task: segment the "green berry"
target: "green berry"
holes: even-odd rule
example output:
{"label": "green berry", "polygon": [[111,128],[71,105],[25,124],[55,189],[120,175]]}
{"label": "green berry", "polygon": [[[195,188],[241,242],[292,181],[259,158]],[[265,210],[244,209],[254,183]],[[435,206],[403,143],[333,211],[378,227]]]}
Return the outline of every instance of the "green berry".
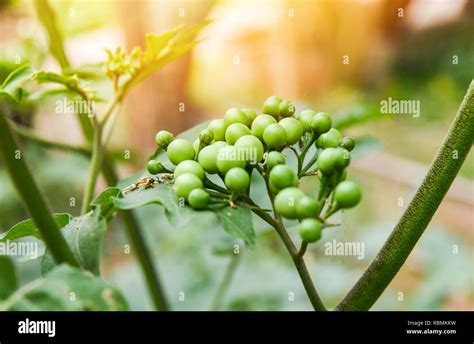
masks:
{"label": "green berry", "polygon": [[273,95],[265,100],[264,105],[263,103],[262,113],[265,114],[269,115],[277,119],[279,118],[279,107],[282,101],[282,99]]}
{"label": "green berry", "polygon": [[166,148],[174,139],[174,138],[173,134],[168,131],[162,130],[157,133],[155,137],[155,140],[158,146],[161,147]]}
{"label": "green berry", "polygon": [[227,129],[225,135],[225,139],[228,144],[232,145],[241,137],[246,135],[250,135],[251,133],[250,129],[245,125],[241,123],[234,123],[227,127]]}
{"label": "green berry", "polygon": [[266,165],[267,163],[267,170],[272,170],[275,166],[286,163],[286,159],[284,155],[281,153],[276,151],[272,151],[268,153],[267,160]]}
{"label": "green berry", "polygon": [[211,129],[204,129],[200,132],[199,137],[199,141],[203,143],[203,144],[207,146],[207,145],[211,144],[214,139],[214,135]]}
{"label": "green berry", "polygon": [[248,121],[247,116],[244,112],[237,108],[231,108],[225,113],[224,118],[225,129],[226,128],[235,123],[239,123],[245,125],[246,125]]}
{"label": "green berry", "polygon": [[242,108],[241,111],[246,115],[247,119],[247,120],[246,124],[249,128],[257,116],[256,112],[250,109],[246,108]]}
{"label": "green berry", "polygon": [[269,182],[277,189],[283,189],[291,186],[295,186],[295,179],[297,183],[297,178],[295,173],[289,166],[285,165],[277,165],[270,171],[269,178]]}
{"label": "green berry", "polygon": [[254,165],[258,163],[263,159],[264,149],[263,145],[259,139],[252,135],[246,135],[241,137],[236,141],[234,146],[245,156],[247,161]]}
{"label": "green berry", "polygon": [[349,137],[343,137],[339,143],[339,146],[344,148],[348,150],[348,151],[352,151],[354,149],[355,145],[355,141],[353,138]]}
{"label": "green berry", "polygon": [[199,152],[198,157],[198,161],[199,163],[205,171],[211,174],[214,174],[219,172],[218,168],[217,167],[217,160],[219,148],[220,145],[216,143],[210,145],[205,147]]}
{"label": "green berry", "polygon": [[185,173],[176,178],[173,187],[173,189],[178,197],[183,197],[181,198],[187,199],[191,191],[195,189],[199,189],[203,187],[203,183],[195,174],[189,173]]}
{"label": "green berry", "polygon": [[245,168],[247,162],[241,158],[239,151],[233,146],[228,145],[219,149],[217,159],[217,165],[218,169],[222,174],[226,174],[231,168],[238,167]]}
{"label": "green berry", "polygon": [[241,193],[245,192],[248,188],[250,184],[250,177],[246,170],[242,168],[238,167],[234,167],[227,172],[225,176],[225,184],[228,189],[232,191]]}
{"label": "green berry", "polygon": [[296,205],[296,213],[299,219],[312,218],[314,218],[317,214],[317,210],[318,212],[319,205],[317,200],[309,196],[305,196],[300,199],[299,200]]}
{"label": "green berry", "polygon": [[335,168],[336,149],[331,147],[323,150],[319,155],[317,159],[317,165],[319,170],[325,175],[332,175],[335,171],[336,166]]}
{"label": "green berry", "polygon": [[297,119],[289,117],[290,118],[285,118],[281,120],[278,124],[282,126],[284,128],[286,135],[287,140],[286,140],[288,144],[292,145],[298,142],[301,138],[303,134],[303,127],[302,125]]}
{"label": "green berry", "polygon": [[303,241],[308,243],[312,243],[318,241],[321,237],[321,223],[317,220],[312,218],[308,218],[303,220],[300,225],[300,235]]}
{"label": "green berry", "polygon": [[315,114],[311,122],[311,129],[318,135],[324,134],[330,130],[332,126],[332,120],[329,114],[325,112],[320,112],[316,114]]}
{"label": "green berry", "polygon": [[360,186],[356,183],[352,181],[343,181],[337,185],[334,191],[334,198],[337,205],[341,208],[349,208],[353,207],[359,203],[362,197],[362,190]]}
{"label": "green berry", "polygon": [[253,122],[251,128],[252,134],[261,140],[263,140],[263,134],[265,130],[268,126],[272,124],[276,124],[278,122],[272,116],[264,114],[257,116]]}
{"label": "green berry", "polygon": [[187,160],[180,162],[175,169],[174,173],[174,177],[177,178],[181,175],[186,173],[190,173],[196,175],[199,179],[204,180],[205,174],[203,167],[197,162],[193,160]]}
{"label": "green berry", "polygon": [[331,128],[327,133],[323,134],[317,139],[316,144],[317,147],[320,148],[338,147],[339,143],[342,138],[342,134],[337,130],[333,128]]}
{"label": "green berry", "polygon": [[263,134],[263,139],[264,141],[270,149],[275,149],[279,148],[285,144],[287,140],[286,135],[285,129],[280,125],[278,124],[270,124],[265,130]]}
{"label": "green berry", "polygon": [[225,131],[226,127],[224,121],[224,119],[215,119],[217,120],[212,120],[209,124],[207,128],[211,130],[213,134],[214,140],[219,141],[224,141],[225,137]]}
{"label": "green berry", "polygon": [[339,147],[335,148],[334,155],[334,166],[336,169],[341,170],[348,166],[350,162],[350,155],[349,151],[343,148]]}
{"label": "green berry", "polygon": [[160,161],[154,160],[149,160],[147,164],[147,171],[151,174],[155,175],[160,173],[163,172],[164,168]]}
{"label": "green berry", "polygon": [[295,107],[292,102],[287,100],[283,100],[279,105],[279,113],[280,117],[292,117],[295,111]]}
{"label": "green berry", "polygon": [[176,139],[169,144],[167,148],[168,157],[171,162],[175,165],[179,164],[181,161],[194,159],[195,151],[192,144],[186,140],[182,139]]}
{"label": "green berry", "polygon": [[297,116],[297,120],[302,124],[304,131],[308,131],[310,128],[311,123],[314,116],[316,114],[315,111],[311,110],[304,110]]}
{"label": "green berry", "polygon": [[190,206],[194,209],[198,210],[206,208],[209,202],[210,198],[210,196],[208,192],[203,189],[198,188],[191,191],[188,196],[188,202]]}
{"label": "green berry", "polygon": [[289,187],[280,191],[275,197],[274,202],[275,210],[282,216],[289,219],[297,219],[296,209],[296,205],[301,198],[305,196],[303,191],[296,187]]}

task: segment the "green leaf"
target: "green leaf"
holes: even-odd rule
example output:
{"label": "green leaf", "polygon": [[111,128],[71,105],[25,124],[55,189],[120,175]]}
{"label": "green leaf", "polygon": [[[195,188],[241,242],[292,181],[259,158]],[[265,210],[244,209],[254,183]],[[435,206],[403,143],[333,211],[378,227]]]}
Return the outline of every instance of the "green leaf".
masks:
{"label": "green leaf", "polygon": [[[16,224],[11,228],[0,238],[0,242],[5,242],[8,240],[14,240],[22,238],[31,236],[41,240],[42,239],[39,231],[32,219],[27,219],[29,220],[22,221]],[[54,214],[53,216],[59,228],[61,228],[67,225],[71,219],[71,215],[64,213],[59,214]]]}
{"label": "green leaf", "polygon": [[23,94],[23,84],[28,81],[33,74],[34,73],[32,68],[25,65],[18,68],[11,72],[0,87],[0,98],[6,98],[12,100],[16,102],[20,102],[22,98]]}
{"label": "green leaf", "polygon": [[109,53],[109,59],[106,63],[107,74],[113,78],[117,78],[121,74],[128,73],[128,79],[124,85],[124,90],[129,90],[164,66],[176,60],[191,50],[198,42],[196,38],[203,28],[211,22],[207,20],[195,25],[185,28],[178,27],[161,34],[155,34],[151,33],[146,35],[146,46],[144,52],[139,48],[135,48],[129,55],[125,55],[119,49],[115,54]]}
{"label": "green leaf", "polygon": [[369,121],[381,119],[389,117],[385,116],[381,116],[378,108],[372,107],[357,106],[347,111],[342,115],[335,117],[333,123],[333,127],[340,130],[361,124]]}
{"label": "green leaf", "polygon": [[10,258],[6,256],[0,256],[0,300],[3,300],[9,297],[17,288],[17,284],[16,273],[14,264]]}
{"label": "green leaf", "polygon": [[194,214],[196,213],[190,208],[180,204],[178,198],[170,186],[164,184],[160,184],[146,189],[141,188],[130,192],[115,199],[114,202],[115,206],[119,209],[132,209],[151,204],[158,204],[163,206],[166,215],[171,224],[177,227],[181,227],[191,222]]}
{"label": "green leaf", "polygon": [[64,75],[52,72],[40,71],[35,73],[31,76],[31,80],[32,80],[38,83],[54,83],[64,85],[66,88],[80,96],[84,99],[91,99],[92,95],[90,91],[85,88],[85,87],[78,78],[77,75]]}
{"label": "green leaf", "polygon": [[33,281],[16,292],[0,305],[0,309],[4,311],[123,311],[128,309],[127,303],[122,294],[108,282],[96,277],[89,273],[67,265],[59,265],[44,278]]}
{"label": "green leaf", "polygon": [[225,231],[233,236],[243,239],[246,244],[252,248],[255,244],[255,233],[253,225],[251,213],[250,209],[244,207],[238,206],[233,208],[229,206],[225,206],[227,207],[222,207],[215,210],[215,213],[219,221],[222,225]]}
{"label": "green leaf", "polygon": [[47,0],[35,0],[34,3],[38,18],[46,30],[48,34],[49,42],[49,48],[52,54],[56,59],[60,65],[62,69],[68,68],[69,64],[66,54],[64,50],[64,41],[62,33],[59,28],[57,24],[57,19],[56,14],[52,8],[49,5]]}
{"label": "green leaf", "polygon": [[91,202],[91,208],[94,209],[98,208],[99,214],[107,220],[108,220],[112,217],[116,209],[114,205],[114,199],[120,195],[121,191],[120,188],[112,187],[107,188],[100,194]]}
{"label": "green leaf", "polygon": [[[103,238],[106,228],[106,220],[100,216],[100,211],[95,210],[81,216],[73,218],[62,230],[62,234],[82,268],[98,275],[100,274],[100,260]],[[55,264],[48,249],[41,262],[41,270],[44,275],[54,268]]]}

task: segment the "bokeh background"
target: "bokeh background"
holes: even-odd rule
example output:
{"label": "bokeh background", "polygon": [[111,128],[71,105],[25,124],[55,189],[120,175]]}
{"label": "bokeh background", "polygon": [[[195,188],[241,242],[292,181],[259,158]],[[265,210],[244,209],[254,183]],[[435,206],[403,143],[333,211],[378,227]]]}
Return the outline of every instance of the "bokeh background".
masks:
{"label": "bokeh background", "polygon": [[[127,99],[109,147],[118,152],[130,149],[131,159],[120,160],[120,177],[125,178],[142,169],[148,156],[154,149],[154,135],[159,128],[179,133],[202,121],[223,116],[226,109],[233,106],[259,109],[265,98],[274,94],[294,101],[298,112],[307,108],[333,113],[336,120],[349,115],[365,119],[347,124],[344,133],[356,137],[359,141],[350,170],[351,178],[360,182],[365,191],[361,205],[340,215],[341,228],[325,232],[324,239],[311,247],[306,259],[320,294],[330,308],[343,297],[375,255],[400,217],[434,156],[473,76],[474,64],[474,1],[465,0],[281,1],[63,1],[50,1],[65,38],[66,51],[72,65],[94,71],[106,56],[104,49],[120,46],[128,50],[143,43],[144,33],[165,31],[180,24],[192,24],[210,17],[213,21],[202,34],[203,41],[189,54],[168,66],[133,90]],[[474,310],[474,161],[471,153],[442,205],[405,265],[373,308],[379,310]],[[230,258],[217,253],[219,247],[233,243],[212,218],[203,217],[202,222],[175,229],[165,219],[159,207],[149,206],[138,211],[148,242],[153,252],[173,308],[185,310],[204,310],[208,308]],[[232,283],[221,304],[222,310],[309,310],[310,306],[294,267],[275,234],[256,222],[258,235],[256,249],[243,249]],[[0,0],[0,82],[20,64],[29,64],[38,69],[60,71],[59,67],[49,52],[47,36],[30,1]],[[79,213],[80,204],[70,207],[71,196],[80,201],[89,161],[80,156],[48,151],[32,143],[24,142],[27,159],[54,212]],[[133,256],[123,253],[128,241],[119,222],[113,221],[107,232],[103,254],[102,272],[105,278],[116,283],[126,296],[133,310],[152,309],[140,270]],[[81,143],[81,134],[74,115],[59,115],[54,112],[54,99],[33,103],[26,102],[13,110],[15,120],[36,130],[46,137],[72,143]],[[0,165],[0,233],[28,217],[4,169]],[[365,243],[365,258],[329,256],[324,255],[324,243],[333,239]],[[380,101],[390,98],[420,101],[421,115],[380,114]],[[39,276],[38,261],[18,261],[17,266],[22,285]],[[107,82],[91,73],[90,86],[107,94]],[[310,180],[302,185],[309,192],[315,187]],[[102,181],[97,190],[106,187]]]}

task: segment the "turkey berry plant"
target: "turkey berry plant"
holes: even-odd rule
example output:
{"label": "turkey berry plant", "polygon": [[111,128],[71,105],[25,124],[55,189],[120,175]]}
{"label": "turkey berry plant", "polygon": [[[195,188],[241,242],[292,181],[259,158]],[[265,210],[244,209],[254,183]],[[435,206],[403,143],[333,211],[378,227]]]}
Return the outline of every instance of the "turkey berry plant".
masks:
{"label": "turkey berry plant", "polygon": [[[51,52],[62,69],[61,73],[36,71],[28,66],[22,66],[12,72],[0,86],[0,157],[32,218],[18,223],[0,237],[0,242],[29,236],[44,241],[46,248],[41,264],[43,278],[23,287],[20,291],[9,290],[10,296],[0,303],[1,310],[23,310],[29,304],[40,310],[127,310],[126,302],[120,292],[100,277],[101,244],[108,223],[119,213],[144,274],[155,308],[161,310],[170,309],[162,282],[135,215],[131,210],[152,203],[160,205],[172,226],[178,226],[181,219],[192,220],[204,212],[213,212],[225,231],[252,246],[256,243],[251,216],[252,212],[273,228],[289,253],[314,310],[326,310],[303,260],[308,245],[323,240],[326,228],[339,225],[328,221],[337,212],[357,206],[363,196],[362,188],[347,176],[352,152],[356,147],[356,139],[342,135],[328,113],[306,109],[298,113],[292,102],[275,96],[269,97],[258,112],[248,108],[230,108],[221,119],[212,120],[205,128],[194,129],[177,137],[166,131],[159,131],[155,138],[157,149],[146,164],[146,171],[121,182],[106,148],[111,126],[125,97],[131,89],[154,72],[189,51],[196,43],[195,38],[207,22],[188,28],[177,28],[159,35],[147,34],[145,49],[135,48],[128,54],[119,50],[109,51],[103,67],[114,94],[100,113],[78,114],[78,120],[84,135],[85,146],[75,146],[46,139],[8,119],[10,103],[20,103],[29,94],[25,91],[27,83],[50,83],[87,102],[97,99],[94,92],[73,71],[63,47],[52,10],[44,0],[37,0],[36,8],[50,39]],[[455,178],[473,143],[474,123],[474,82],[472,82],[444,140],[425,177],[395,228],[371,264],[335,310],[369,310],[398,272],[424,231]],[[16,158],[17,152],[21,152],[16,136],[42,145],[46,148],[60,149],[91,158],[89,177],[85,187],[81,215],[52,214],[26,163],[29,157]],[[260,191],[257,180],[263,181],[273,209],[263,209],[252,196],[251,190]],[[319,190],[315,193],[306,193],[298,187],[303,178],[319,179]],[[94,198],[96,182],[101,172],[109,187]],[[211,307],[216,310],[223,292],[221,285]],[[297,224],[294,235],[287,226],[290,220]],[[70,290],[78,295],[76,302],[70,303]],[[299,235],[299,249],[292,238]],[[229,285],[227,272],[222,286]],[[233,256],[230,267],[234,268],[237,261]],[[291,163],[290,154],[295,156],[296,164]],[[350,115],[344,123],[352,123]]]}
{"label": "turkey berry plant", "polygon": [[[345,180],[350,160],[350,152],[355,146],[355,139],[344,136],[332,126],[332,119],[328,113],[305,110],[295,116],[295,107],[291,101],[272,96],[264,102],[260,115],[250,109],[229,108],[222,118],[211,121],[206,129],[202,130],[194,144],[182,138],[174,139],[174,134],[160,130],[156,135],[157,151],[166,151],[166,156],[172,166],[164,166],[166,161],[157,161],[155,155],[147,162],[147,171],[154,176],[173,173],[173,189],[176,195],[196,210],[209,210],[226,202],[230,208],[247,207],[278,231],[293,259],[314,309],[325,309],[314,287],[302,258],[308,244],[320,240],[324,228],[335,225],[326,221],[339,210],[355,207],[363,195],[360,186],[353,181]],[[260,174],[265,181],[273,209],[273,216],[266,210],[258,206],[250,197],[252,173]],[[298,219],[301,248],[297,252],[282,219]],[[298,188],[301,179],[308,177],[319,178],[320,189],[318,194],[310,195]],[[295,169],[286,164],[285,152],[294,152],[299,166]],[[312,146],[316,147],[311,156],[307,156]]]}

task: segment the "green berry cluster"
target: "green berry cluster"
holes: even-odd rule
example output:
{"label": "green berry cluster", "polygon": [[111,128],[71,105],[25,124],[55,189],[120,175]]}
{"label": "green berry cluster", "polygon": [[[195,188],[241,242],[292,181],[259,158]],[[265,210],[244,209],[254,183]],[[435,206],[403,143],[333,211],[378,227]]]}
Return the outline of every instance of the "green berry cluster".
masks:
{"label": "green berry cluster", "polygon": [[[248,108],[229,108],[222,118],[211,121],[206,129],[201,131],[198,138],[192,143],[184,139],[176,138],[168,131],[159,131],[156,135],[156,144],[166,150],[169,161],[174,165],[174,183],[173,188],[177,196],[183,198],[193,209],[206,209],[213,202],[222,201],[226,196],[232,205],[239,201],[248,200],[251,181],[251,173],[255,169],[265,178],[276,214],[287,219],[296,219],[300,221],[300,235],[305,242],[316,242],[321,236],[321,230],[326,224],[326,219],[340,209],[354,207],[361,199],[362,191],[359,185],[352,181],[346,180],[348,166],[350,162],[350,153],[356,145],[353,138],[345,137],[336,129],[332,127],[332,118],[328,113],[305,110],[296,115],[294,103],[272,95],[264,103],[260,115]],[[319,195],[308,195],[298,188],[300,179],[307,176],[318,176],[321,182]],[[154,175],[170,171],[160,161],[150,160],[147,165],[148,172]],[[299,162],[297,171],[287,165],[285,156],[282,152],[286,149],[294,151]],[[209,175],[217,175],[221,177],[225,188],[210,182]],[[311,146],[316,146],[313,158],[305,157]]]}

